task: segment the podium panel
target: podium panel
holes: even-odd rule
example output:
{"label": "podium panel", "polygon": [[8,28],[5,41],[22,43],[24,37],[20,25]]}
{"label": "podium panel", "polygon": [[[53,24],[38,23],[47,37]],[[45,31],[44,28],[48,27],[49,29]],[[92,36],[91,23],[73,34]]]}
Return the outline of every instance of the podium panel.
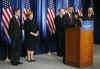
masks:
{"label": "podium panel", "polygon": [[[93,45],[94,41],[93,36],[94,36],[93,31],[93,26],[92,22],[86,21],[85,20],[81,28],[77,27],[71,28],[65,30],[65,64],[77,67],[85,67],[93,65],[93,47],[94,43]],[[87,22],[89,23],[86,23]]]}
{"label": "podium panel", "polygon": [[80,64],[81,67],[87,66],[89,66],[93,65],[93,50],[94,40],[93,36],[94,38],[94,30],[93,32],[94,27],[93,23],[94,23],[91,19],[91,21],[86,20],[85,22],[84,20],[80,31],[80,54],[81,52],[80,57],[80,61],[81,59]]}
{"label": "podium panel", "polygon": [[93,64],[93,31],[80,31],[81,34],[80,39],[80,61],[81,59],[80,63],[81,67],[85,66],[89,66]]}
{"label": "podium panel", "polygon": [[76,28],[66,29],[65,32],[65,36],[66,34],[65,39],[66,39],[65,42],[65,63],[69,65],[76,66],[80,65],[80,28],[78,27]]}

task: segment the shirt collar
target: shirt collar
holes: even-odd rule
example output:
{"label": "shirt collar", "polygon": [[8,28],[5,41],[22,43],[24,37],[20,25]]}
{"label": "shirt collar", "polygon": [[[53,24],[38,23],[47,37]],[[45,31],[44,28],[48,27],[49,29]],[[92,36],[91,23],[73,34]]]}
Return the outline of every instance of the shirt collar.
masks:
{"label": "shirt collar", "polygon": [[69,16],[72,14],[68,13]]}
{"label": "shirt collar", "polygon": [[15,16],[16,19],[18,19],[18,16]]}
{"label": "shirt collar", "polygon": [[88,14],[88,16],[91,16],[93,14]]}

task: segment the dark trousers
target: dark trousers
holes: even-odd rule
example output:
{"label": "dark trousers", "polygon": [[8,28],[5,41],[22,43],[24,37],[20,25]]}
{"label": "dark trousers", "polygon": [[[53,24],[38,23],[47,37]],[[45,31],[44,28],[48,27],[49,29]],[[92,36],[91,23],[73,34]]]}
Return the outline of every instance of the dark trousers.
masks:
{"label": "dark trousers", "polygon": [[65,35],[64,31],[59,31],[61,32],[57,31],[56,34],[56,47],[57,55],[60,56],[64,56],[64,51],[65,47],[64,49],[65,45]]}
{"label": "dark trousers", "polygon": [[11,61],[15,63],[18,62],[19,62],[21,53],[21,44],[20,40],[15,40],[12,42],[11,49]]}

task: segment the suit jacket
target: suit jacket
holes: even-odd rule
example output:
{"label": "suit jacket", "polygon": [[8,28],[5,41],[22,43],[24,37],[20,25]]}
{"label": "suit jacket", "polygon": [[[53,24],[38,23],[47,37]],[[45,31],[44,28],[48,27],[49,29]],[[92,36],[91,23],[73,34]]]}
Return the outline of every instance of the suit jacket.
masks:
{"label": "suit jacket", "polygon": [[22,38],[22,31],[21,24],[17,22],[16,18],[15,17],[14,15],[10,21],[10,25],[9,30],[8,32],[12,40],[21,40]]}
{"label": "suit jacket", "polygon": [[72,13],[72,24],[70,23],[70,19],[68,14],[65,14],[63,17],[63,21],[65,29],[67,27],[73,27],[74,25],[74,15]]}
{"label": "suit jacket", "polygon": [[94,15],[91,15],[90,19],[88,16],[89,15],[84,15],[86,16],[80,17],[84,20],[94,20]]}
{"label": "suit jacket", "polygon": [[25,32],[25,39],[37,39],[37,37],[35,37],[32,35],[30,35],[30,32],[34,32],[35,33],[39,30],[38,27],[38,26],[35,19],[33,20],[28,19],[24,22]]}
{"label": "suit jacket", "polygon": [[64,31],[64,28],[63,17],[61,19],[60,15],[59,15],[55,17],[55,19],[56,31],[62,31],[60,32]]}

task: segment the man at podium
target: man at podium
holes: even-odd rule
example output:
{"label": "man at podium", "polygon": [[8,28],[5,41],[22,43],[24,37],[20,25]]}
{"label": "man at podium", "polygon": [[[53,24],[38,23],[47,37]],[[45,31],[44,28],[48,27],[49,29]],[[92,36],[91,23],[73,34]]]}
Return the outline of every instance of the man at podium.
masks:
{"label": "man at podium", "polygon": [[[63,24],[64,24],[64,27],[65,29],[70,27],[74,27],[74,14],[73,14],[73,10],[74,9],[73,6],[69,6],[66,10],[67,13],[65,13],[65,15],[63,16]],[[65,61],[65,54],[64,54],[64,56],[63,56],[63,62]],[[65,42],[65,38],[64,38],[64,42]],[[65,53],[65,49],[64,49],[64,53]],[[65,43],[64,43],[65,44]],[[65,46],[65,45],[64,46]]]}
{"label": "man at podium", "polygon": [[[65,49],[64,62],[65,64],[77,67],[84,67],[93,65],[93,53],[94,37],[94,23],[93,19],[94,19],[93,13],[93,9],[92,8],[88,8],[88,12],[86,16],[82,17],[82,22],[81,20],[82,24],[81,22],[81,28],[77,26],[77,27],[70,28],[72,27],[69,27],[73,25],[74,27],[75,22],[72,18],[73,21],[72,22],[74,23],[70,24],[71,22],[70,18],[68,18],[69,17],[67,13],[65,16],[63,16],[67,18],[65,18],[64,19],[64,23],[68,23],[66,25],[67,28],[65,28]],[[69,14],[69,10],[70,10],[68,7],[68,12]],[[76,14],[75,15],[76,17]]]}
{"label": "man at podium", "polygon": [[74,10],[73,6],[69,6],[66,10],[67,12],[63,17],[63,22],[65,25],[65,27],[73,27],[74,25],[74,19],[73,8]]}
{"label": "man at podium", "polygon": [[87,16],[83,16],[82,19],[85,20],[94,20],[94,12],[92,7],[89,7],[88,10],[87,14],[85,15]]}

